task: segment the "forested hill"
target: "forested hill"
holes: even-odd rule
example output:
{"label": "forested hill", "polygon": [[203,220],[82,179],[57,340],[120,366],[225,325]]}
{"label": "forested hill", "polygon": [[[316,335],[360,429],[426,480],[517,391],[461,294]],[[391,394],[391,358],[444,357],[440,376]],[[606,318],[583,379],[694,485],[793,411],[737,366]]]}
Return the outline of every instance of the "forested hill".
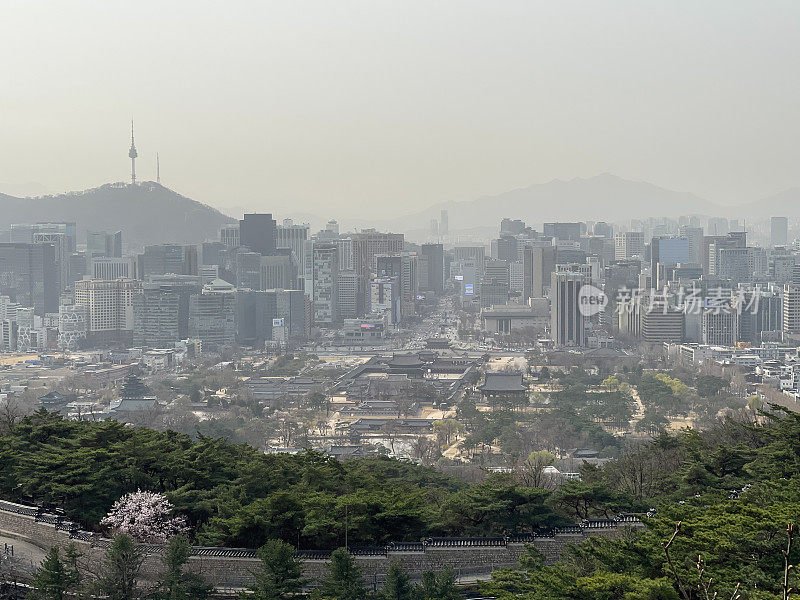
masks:
{"label": "forested hill", "polygon": [[[525,485],[524,469],[535,468],[535,461],[517,466],[522,471],[488,476],[482,482],[469,484],[424,467],[384,457],[339,462],[315,451],[294,455],[265,455],[250,447],[201,436],[196,440],[181,434],[129,427],[113,421],[98,423],[65,421],[56,415],[40,412],[0,432],[0,497],[63,508],[68,516],[95,528],[117,498],[136,489],[164,492],[192,527],[192,535],[199,544],[258,547],[270,539],[280,539],[303,548],[334,548],[343,544],[345,521],[352,545],[382,545],[391,540],[417,540],[430,536],[495,536],[543,530],[566,523],[631,511],[643,516],[645,531],[616,538],[592,537],[576,547],[555,566],[545,566],[535,550],[530,550],[517,570],[498,570],[484,588],[486,594],[500,599],[601,600],[699,600],[713,597],[746,600],[775,600],[783,597],[784,552],[789,544],[788,564],[800,562],[800,543],[786,527],[800,523],[800,415],[775,408],[751,421],[724,420],[704,432],[690,430],[656,436],[651,442],[632,448],[601,469],[584,465],[581,481],[570,481],[553,490]],[[788,575],[791,586],[799,584],[792,569]]]}
{"label": "forested hill", "polygon": [[12,223],[29,223],[53,221],[73,221],[77,224],[79,242],[84,240],[86,230],[115,231],[122,229],[125,242],[132,250],[148,244],[171,243],[195,243],[218,238],[219,227],[234,220],[211,207],[183,196],[155,182],[143,182],[136,185],[122,184],[108,184],[89,190],[58,195],[33,198],[21,198],[0,194],[0,231],[8,230]]}

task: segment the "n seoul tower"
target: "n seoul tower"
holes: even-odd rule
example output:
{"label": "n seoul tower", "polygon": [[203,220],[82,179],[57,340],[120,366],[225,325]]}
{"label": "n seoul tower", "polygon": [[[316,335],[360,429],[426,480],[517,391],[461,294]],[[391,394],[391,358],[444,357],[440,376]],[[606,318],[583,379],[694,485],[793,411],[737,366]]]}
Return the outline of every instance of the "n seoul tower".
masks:
{"label": "n seoul tower", "polygon": [[131,177],[132,185],[136,185],[135,159],[138,155],[135,145],[134,140],[134,123],[132,118],[131,123],[131,144],[129,152],[129,156],[131,160]]}

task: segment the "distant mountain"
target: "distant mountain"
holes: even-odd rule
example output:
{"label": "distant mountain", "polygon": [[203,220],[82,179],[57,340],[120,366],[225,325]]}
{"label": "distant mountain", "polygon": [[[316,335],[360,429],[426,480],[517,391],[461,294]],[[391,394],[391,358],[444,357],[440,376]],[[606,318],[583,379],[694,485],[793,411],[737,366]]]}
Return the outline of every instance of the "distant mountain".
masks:
{"label": "distant mountain", "polygon": [[143,182],[136,185],[120,183],[108,184],[89,190],[52,196],[42,196],[34,198],[21,198],[0,194],[0,231],[9,229],[11,223],[26,223],[46,221],[74,221],[77,226],[78,242],[84,242],[86,230],[123,231],[123,239],[132,250],[148,244],[171,243],[195,243],[217,238],[220,226],[235,220],[211,207],[183,196],[155,182]]}
{"label": "distant mountain", "polygon": [[691,193],[673,191],[647,183],[627,180],[610,174],[604,174],[589,178],[577,178],[566,181],[556,180],[470,201],[441,203],[419,213],[386,221],[381,225],[398,230],[415,229],[428,226],[430,219],[438,218],[442,209],[448,210],[450,229],[457,230],[485,225],[489,220],[493,223],[503,217],[521,219],[531,224],[549,221],[590,220],[618,221],[651,216],[673,216],[697,214],[715,214],[721,211],[720,207]]}
{"label": "distant mountain", "polygon": [[772,216],[786,216],[790,218],[800,218],[800,188],[794,187],[772,195],[755,202],[749,203],[736,207],[736,210],[744,216],[750,216],[762,220],[768,219]]}

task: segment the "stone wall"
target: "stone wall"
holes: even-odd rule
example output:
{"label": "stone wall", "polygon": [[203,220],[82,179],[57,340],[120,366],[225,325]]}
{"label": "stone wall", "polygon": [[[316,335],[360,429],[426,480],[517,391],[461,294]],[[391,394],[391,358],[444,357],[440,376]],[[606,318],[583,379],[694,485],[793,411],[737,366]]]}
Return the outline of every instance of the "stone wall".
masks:
{"label": "stone wall", "polygon": [[[516,566],[527,543],[541,550],[549,563],[554,563],[568,545],[578,543],[590,536],[597,535],[616,536],[626,527],[642,527],[635,517],[625,516],[613,520],[585,522],[579,525],[558,529],[543,535],[520,536],[509,538],[435,538],[416,543],[396,543],[378,548],[350,549],[364,573],[367,584],[377,589],[381,586],[390,563],[399,562],[415,581],[426,570],[438,571],[447,566],[452,567],[460,580],[469,581],[488,578],[493,569]],[[0,501],[0,534],[25,541],[46,550],[53,546],[65,547],[74,542],[87,561],[99,564],[111,540],[79,529],[78,524],[52,514],[45,513],[38,508]],[[245,549],[195,547],[189,563],[190,568],[218,588],[240,588],[252,581],[252,573],[259,565],[255,550]],[[298,553],[305,566],[305,575],[310,581],[324,576],[329,553],[321,551],[302,551]],[[147,556],[143,569],[145,577],[151,578],[161,571],[164,546],[144,544]]]}

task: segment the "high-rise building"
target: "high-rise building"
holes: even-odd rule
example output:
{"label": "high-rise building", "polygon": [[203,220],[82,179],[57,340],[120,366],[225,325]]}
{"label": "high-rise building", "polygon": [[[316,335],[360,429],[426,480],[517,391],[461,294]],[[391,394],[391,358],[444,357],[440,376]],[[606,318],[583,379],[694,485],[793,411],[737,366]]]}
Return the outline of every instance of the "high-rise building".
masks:
{"label": "high-rise building", "polygon": [[98,257],[122,257],[122,232],[108,233],[104,231],[86,231],[86,252],[87,258]]}
{"label": "high-rise building", "polygon": [[395,254],[404,251],[404,234],[382,233],[372,229],[366,229],[359,233],[350,234],[353,252],[353,268],[367,279],[374,271],[374,256],[381,254]]}
{"label": "high-rise building", "polygon": [[640,338],[644,341],[650,343],[660,343],[664,342],[677,343],[683,341],[684,337],[685,317],[684,312],[673,308],[658,306],[640,307]]}
{"label": "high-rise building", "polygon": [[421,248],[421,254],[427,258],[428,270],[428,278],[426,290],[431,290],[438,294],[442,293],[444,286],[444,253],[442,244],[423,244]]}
{"label": "high-rise building", "polygon": [[605,237],[603,238],[613,239],[613,227],[612,225],[602,221],[594,223],[593,230],[594,236]]}
{"label": "high-rise building", "polygon": [[258,213],[256,214],[245,214],[243,219],[240,222],[240,244],[248,248],[253,251],[265,256],[274,254],[277,247],[277,230],[276,223],[271,214]]}
{"label": "high-rise building", "polygon": [[143,288],[132,296],[134,322],[133,333],[133,345],[148,348],[172,348],[181,339],[179,331],[180,315],[180,295],[167,288],[151,284],[144,284]]}
{"label": "high-rise building", "polygon": [[580,291],[586,283],[585,277],[579,273],[561,272],[553,272],[551,276],[551,336],[557,346],[585,346],[585,326],[584,317],[579,308],[580,296]]}
{"label": "high-rise building", "polygon": [[484,278],[479,288],[480,304],[480,308],[490,308],[494,306],[504,306],[508,304],[509,300],[509,285],[504,282],[500,282],[495,278],[490,279]]}
{"label": "high-rise building", "polygon": [[763,278],[767,276],[769,272],[769,263],[766,249],[759,247],[747,247],[748,257],[748,272],[756,278]]}
{"label": "high-rise building", "polygon": [[338,248],[334,243],[313,243],[312,262],[313,280],[314,323],[319,326],[328,327],[332,326],[339,321],[338,302],[338,281],[339,277]]}
{"label": "high-rise building", "polygon": [[33,307],[36,315],[42,316],[47,313],[58,312],[59,287],[58,282],[59,278],[56,263],[55,246],[51,244],[13,243],[0,243],[0,295],[8,296],[11,300],[25,307]]}
{"label": "high-rise building", "polygon": [[449,235],[449,217],[447,209],[442,209],[440,212],[439,229],[439,234],[444,237]]}
{"label": "high-rise building", "polygon": [[240,227],[239,223],[235,223],[222,226],[220,229],[220,242],[229,248],[237,247],[241,245]]}
{"label": "high-rise building", "polygon": [[74,282],[81,279],[90,274],[90,269],[85,252],[73,252],[69,258],[69,269],[70,275],[69,286],[74,289]]}
{"label": "high-rise building", "polygon": [[221,260],[221,253],[228,247],[220,241],[211,241],[209,242],[205,242],[201,244],[200,255],[200,266],[211,265],[219,265]]}
{"label": "high-rise building", "polygon": [[511,235],[501,235],[496,241],[496,249],[495,258],[512,262],[516,260],[518,256],[518,241],[516,237]]}
{"label": "high-rise building", "polygon": [[374,277],[369,284],[369,297],[370,313],[389,313],[389,324],[397,324],[400,319],[399,292],[399,285],[397,277]]}
{"label": "high-rise building", "polygon": [[561,240],[572,240],[576,241],[580,240],[581,235],[582,223],[578,222],[555,222],[551,223],[543,223],[543,235]]}
{"label": "high-rise building", "polygon": [[[298,289],[298,283],[296,265],[292,254],[280,254],[272,256],[266,256],[260,257],[261,269],[261,287],[255,289]],[[278,252],[282,251],[279,247]]]}
{"label": "high-rise building", "polygon": [[70,284],[70,276],[69,269],[71,252],[69,249],[71,243],[64,232],[42,231],[36,231],[33,235],[33,244],[40,245],[50,245],[54,246],[56,267],[57,285],[60,293]]}
{"label": "high-rise building", "polygon": [[770,244],[772,247],[781,246],[788,246],[788,217],[776,216],[771,218],[770,227]]}
{"label": "high-rise building", "polygon": [[272,339],[273,322],[277,317],[277,307],[275,290],[266,291],[244,290],[236,290],[236,340],[239,344],[256,347],[263,346],[264,342]]}
{"label": "high-rise building", "polygon": [[[743,253],[748,264],[745,270],[749,270],[749,260],[747,259],[746,240],[746,232],[736,231],[722,237],[715,237],[707,244],[708,268],[707,273],[718,277],[722,277],[721,270],[724,267],[721,261],[723,255],[722,250],[727,249],[735,249],[741,252],[730,253],[730,257],[737,256],[728,260],[737,264],[740,271],[742,260],[741,254]],[[742,280],[749,279],[749,273],[742,278]],[[703,246],[709,238],[703,238]],[[730,272],[731,267],[727,267]]]}
{"label": "high-rise building", "polygon": [[551,275],[555,269],[556,259],[555,247],[549,246],[525,246],[523,253],[523,299],[544,297],[551,280]]}
{"label": "high-rise building", "polygon": [[304,273],[306,257],[305,248],[305,243],[308,239],[309,229],[309,225],[296,225],[290,222],[285,221],[283,225],[277,226],[276,233],[276,249],[290,249],[294,260],[296,264],[296,272],[300,274]]}
{"label": "high-rise building", "polygon": [[730,302],[719,304],[703,308],[702,315],[702,342],[709,345],[730,346],[734,345],[738,341],[739,331],[739,315],[737,310],[732,306]]}
{"label": "high-rise building", "polygon": [[365,287],[363,279],[360,274],[352,270],[339,271],[337,287],[337,302],[340,318],[345,319],[361,317],[365,311]]}
{"label": "high-rise building", "polygon": [[656,237],[651,240],[650,252],[651,274],[653,278],[654,287],[660,290],[665,282],[664,276],[658,267],[673,267],[680,263],[689,263],[689,242],[687,238],[683,237]]}
{"label": "high-rise building", "polygon": [[133,258],[127,257],[114,258],[114,257],[96,256],[90,259],[91,266],[90,277],[96,279],[112,280],[122,278],[137,279],[136,267],[136,263]]}
{"label": "high-rise building", "polygon": [[353,240],[348,237],[344,238],[337,238],[329,241],[332,243],[336,244],[338,251],[338,255],[340,270],[354,270]]}
{"label": "high-rise building", "polygon": [[763,332],[776,332],[782,330],[782,300],[779,287],[775,289],[749,289],[744,291],[739,313],[739,341],[747,342],[755,346],[761,345]]}
{"label": "high-rise building", "polygon": [[33,243],[35,234],[51,233],[56,234],[60,233],[64,235],[67,241],[66,251],[70,253],[77,251],[76,222],[41,222],[33,224],[12,224],[10,230],[10,237],[9,242],[14,243]]}
{"label": "high-rise building", "polygon": [[753,273],[750,267],[750,258],[751,254],[749,248],[727,248],[723,247],[716,252],[715,273],[718,278],[730,280],[734,286],[741,282],[747,282],[751,280]]}
{"label": "high-rise building", "polygon": [[[138,256],[138,263],[137,270],[140,278],[145,279],[152,275],[177,274],[197,274],[196,247],[191,247],[174,244],[146,245],[143,253]],[[194,261],[194,273],[192,273],[192,260],[190,248],[195,248]]]}
{"label": "high-rise building", "polygon": [[213,283],[217,278],[204,282],[201,276],[183,275],[165,275],[161,276],[149,276],[147,283],[151,286],[156,286],[163,290],[177,295],[179,299],[178,314],[178,340],[188,339],[189,306],[190,299],[193,294],[199,294],[206,283]]}
{"label": "high-rise building", "polygon": [[94,343],[112,342],[131,343],[134,329],[133,295],[141,289],[141,282],[135,280],[122,278],[113,281],[90,279],[86,279],[75,282],[75,304],[86,306],[88,318],[88,337]]}
{"label": "high-rise building", "polygon": [[262,255],[244,246],[230,248],[222,252],[220,258],[221,264],[220,277],[226,281],[240,288],[245,289],[257,290],[262,289]]}
{"label": "high-rise building", "polygon": [[507,260],[489,259],[484,262],[484,271],[482,281],[493,282],[504,285],[508,288],[510,283],[509,263]]}
{"label": "high-rise building", "polygon": [[790,334],[800,334],[800,285],[792,284],[785,284],[783,291],[783,296],[782,300],[783,308],[783,332]]}
{"label": "high-rise building", "polygon": [[636,257],[643,258],[645,253],[644,233],[640,231],[631,231],[629,232],[619,232],[614,235],[615,251],[615,260],[630,260]]}
{"label": "high-rise building", "polygon": [[190,299],[188,332],[189,338],[200,340],[204,350],[217,350],[223,347],[234,345],[236,333],[236,298],[234,286],[222,280],[217,280],[211,284],[207,284],[199,294],[193,294]]}
{"label": "high-rise building", "polygon": [[690,225],[683,225],[679,227],[679,233],[681,237],[685,237],[688,242],[688,249],[689,249],[687,262],[694,264],[701,264],[701,259],[700,250],[704,231],[702,227],[694,227]]}

